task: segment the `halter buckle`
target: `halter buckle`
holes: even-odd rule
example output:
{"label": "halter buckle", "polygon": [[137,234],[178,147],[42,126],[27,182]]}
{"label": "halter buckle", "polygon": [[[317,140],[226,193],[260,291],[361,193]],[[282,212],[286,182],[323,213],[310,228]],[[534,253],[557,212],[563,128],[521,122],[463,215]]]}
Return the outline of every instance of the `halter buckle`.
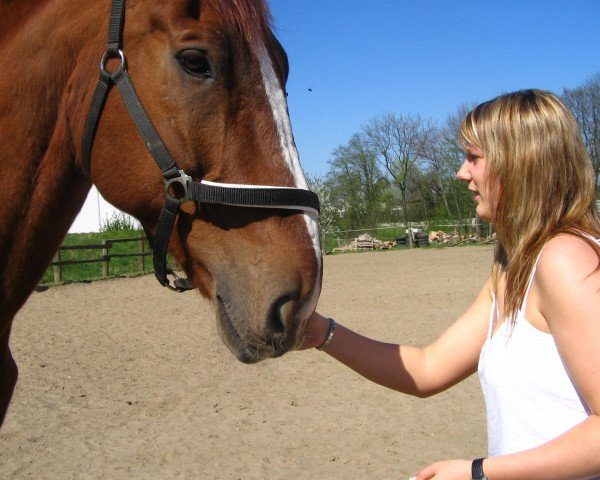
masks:
{"label": "halter buckle", "polygon": [[178,176],[171,178],[164,178],[165,194],[170,195],[182,203],[195,201],[194,194],[194,180],[182,170],[178,170]]}
{"label": "halter buckle", "polygon": [[193,284],[191,284],[187,278],[182,278],[177,275],[171,268],[167,275],[172,275],[174,278],[172,286],[168,278],[165,278],[164,286],[170,290],[179,293],[191,290],[195,288]]}

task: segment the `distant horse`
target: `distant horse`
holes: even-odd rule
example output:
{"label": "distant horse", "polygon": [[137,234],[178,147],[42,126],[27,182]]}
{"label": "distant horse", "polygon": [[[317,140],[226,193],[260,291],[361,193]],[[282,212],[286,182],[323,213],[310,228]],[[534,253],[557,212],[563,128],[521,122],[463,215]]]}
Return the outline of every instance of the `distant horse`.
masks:
{"label": "distant horse", "polygon": [[[8,346],[12,320],[39,281],[82,205],[93,182],[108,201],[139,220],[153,242],[156,275],[162,284],[178,290],[194,287],[215,303],[221,338],[239,360],[250,363],[281,355],[298,345],[306,321],[320,294],[322,263],[317,222],[318,200],[308,189],[299,161],[291,130],[285,92],[288,69],[286,54],[272,33],[268,9],[262,0],[171,0],[167,2],[136,0],[125,1],[3,0],[0,4],[0,315],[0,423],[3,419],[17,379],[17,368]],[[168,249],[189,278],[170,284],[165,256]]]}

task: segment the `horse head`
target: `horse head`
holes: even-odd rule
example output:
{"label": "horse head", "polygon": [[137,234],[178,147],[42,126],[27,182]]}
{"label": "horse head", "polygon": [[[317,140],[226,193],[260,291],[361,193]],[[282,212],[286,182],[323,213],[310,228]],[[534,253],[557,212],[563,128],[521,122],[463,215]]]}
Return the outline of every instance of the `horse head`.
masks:
{"label": "horse head", "polygon": [[[270,29],[268,9],[261,0],[238,0],[232,3],[221,0],[180,0],[168,2],[130,2],[122,35],[123,58],[103,58],[103,69],[116,70],[126,61],[127,70],[145,112],[180,170],[197,182],[208,181],[222,184],[270,186],[307,189],[291,130],[285,91],[288,69],[287,56]],[[189,202],[180,205],[168,243],[169,250],[195,287],[214,301],[221,338],[241,362],[252,362],[281,355],[299,344],[306,320],[314,308],[320,291],[322,263],[316,214],[308,210],[255,207]],[[108,96],[95,132],[91,160],[91,179],[105,198],[120,209],[135,216],[151,236],[156,236],[165,197],[164,176],[152,157],[152,144],[142,139],[121,97],[114,91]],[[93,90],[92,68],[80,67],[87,80],[82,84],[77,111],[86,112]],[[83,131],[84,116],[81,112],[76,127]],[[101,54],[100,46],[89,49],[88,55]]]}

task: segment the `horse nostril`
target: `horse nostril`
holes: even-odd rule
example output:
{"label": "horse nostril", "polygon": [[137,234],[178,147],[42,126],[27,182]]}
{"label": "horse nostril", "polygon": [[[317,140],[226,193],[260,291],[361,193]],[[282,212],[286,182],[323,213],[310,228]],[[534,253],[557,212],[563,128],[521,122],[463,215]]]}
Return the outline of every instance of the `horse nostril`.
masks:
{"label": "horse nostril", "polygon": [[267,332],[272,335],[282,334],[287,331],[287,326],[289,326],[293,320],[295,312],[295,303],[290,296],[284,295],[274,303],[267,321]]}

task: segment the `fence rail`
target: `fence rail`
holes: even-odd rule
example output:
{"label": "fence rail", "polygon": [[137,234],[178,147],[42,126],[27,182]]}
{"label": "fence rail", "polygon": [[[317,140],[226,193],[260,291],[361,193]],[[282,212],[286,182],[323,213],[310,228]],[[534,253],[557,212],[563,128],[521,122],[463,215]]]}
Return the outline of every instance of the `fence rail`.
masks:
{"label": "fence rail", "polygon": [[414,233],[421,231],[426,232],[434,230],[441,230],[458,235],[462,238],[467,238],[476,237],[477,239],[490,238],[494,230],[491,225],[486,223],[482,223],[476,219],[471,219],[473,221],[448,223],[416,222],[389,224],[384,226],[374,227],[367,227],[358,229],[331,231],[322,231],[321,235],[322,245],[325,252],[330,252],[347,246],[361,234],[368,234],[377,239],[384,242],[393,241],[397,240],[401,237],[405,237],[410,230]]}
{"label": "fence rail", "polygon": [[[49,269],[44,276],[44,282],[50,283],[52,276],[54,283],[63,283],[63,267],[84,264],[102,264],[101,278],[109,277],[111,266],[111,260],[139,257],[139,262],[136,271],[135,260],[128,263],[124,260],[120,262],[115,262],[113,269],[113,275],[122,267],[124,261],[128,266],[128,273],[143,273],[147,271],[145,258],[152,255],[147,243],[147,239],[143,233],[138,236],[129,238],[104,239],[99,243],[100,239],[89,239],[95,243],[84,245],[62,245],[55,255]],[[368,233],[379,240],[384,241],[393,241],[406,234],[407,229],[422,229],[426,231],[433,226],[425,222],[414,222],[407,225],[401,224],[393,224],[372,228],[330,232],[322,231],[322,247],[326,253],[348,244],[362,233]],[[475,231],[478,237],[483,233],[478,222],[441,225],[436,225],[437,228],[443,227],[471,234]],[[86,250],[100,252],[93,258],[73,258],[65,259],[61,252]],[[135,247],[127,249],[128,253],[113,253],[112,249],[115,244],[129,243],[138,242],[137,252],[131,252]],[[76,276],[77,280],[98,278],[98,273],[85,273],[78,272],[82,276]],[[169,257],[169,261],[173,268],[179,268],[175,259]],[[74,271],[67,272],[67,278]],[[491,236],[491,228],[487,233]]]}
{"label": "fence rail", "polygon": [[[144,234],[138,237],[117,239],[104,239],[101,244],[79,245],[62,245],[56,253],[50,265],[53,269],[54,283],[62,283],[62,267],[68,265],[91,263],[102,263],[102,277],[105,278],[109,276],[111,259],[130,257],[139,257],[139,270],[144,273],[146,269],[145,258],[153,254],[150,252],[146,252],[146,238]],[[100,257],[95,258],[72,260],[61,260],[61,252],[69,250],[99,250],[102,252]],[[109,253],[114,243],[131,243],[138,242],[138,253]]]}

